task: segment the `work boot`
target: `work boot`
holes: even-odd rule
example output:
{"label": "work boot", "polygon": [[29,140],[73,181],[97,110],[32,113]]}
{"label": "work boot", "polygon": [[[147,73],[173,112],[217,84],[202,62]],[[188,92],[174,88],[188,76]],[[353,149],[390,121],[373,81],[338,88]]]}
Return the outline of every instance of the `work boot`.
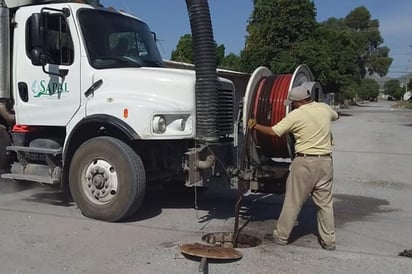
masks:
{"label": "work boot", "polygon": [[322,248],[328,251],[334,251],[336,250],[336,246],[335,243],[331,243],[327,244],[327,243],[321,241],[320,244]]}
{"label": "work boot", "polygon": [[278,245],[284,246],[288,244],[287,241],[287,240],[280,239],[278,236],[278,233],[276,229],[275,229],[272,234],[266,234],[264,237],[265,239]]}

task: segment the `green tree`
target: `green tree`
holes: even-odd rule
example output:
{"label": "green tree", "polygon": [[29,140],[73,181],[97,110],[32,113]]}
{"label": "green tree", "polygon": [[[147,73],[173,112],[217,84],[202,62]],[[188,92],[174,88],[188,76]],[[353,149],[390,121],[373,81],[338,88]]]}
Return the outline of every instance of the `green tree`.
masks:
{"label": "green tree", "polygon": [[222,62],[219,67],[225,69],[237,71],[242,71],[242,69],[240,63],[240,56],[233,54],[235,53],[230,53],[224,57]]}
{"label": "green tree", "polygon": [[358,94],[362,100],[369,100],[374,101],[376,100],[379,94],[379,85],[375,80],[371,79],[367,78],[369,79],[363,79],[362,78],[361,83],[358,89]]}
{"label": "green tree", "polygon": [[194,58],[193,60],[192,39],[192,35],[190,34],[186,34],[182,36],[181,36],[176,47],[176,49],[171,52],[171,60],[179,62],[192,63],[193,63]]}
{"label": "green tree", "polygon": [[[192,44],[192,35],[190,34],[186,34],[182,36],[181,36],[176,47],[176,49],[171,52],[171,60],[181,62],[190,63],[194,63],[194,60]],[[215,42],[216,51],[217,65],[221,64],[223,61],[225,54],[225,47],[223,44],[219,45]]]}
{"label": "green tree", "polygon": [[410,91],[412,90],[412,78],[410,78],[408,83],[407,86],[407,90]]}
{"label": "green tree", "polygon": [[340,30],[340,26],[342,26],[342,20],[331,18],[325,22],[321,23],[314,33],[312,37],[303,42],[299,46],[298,61],[309,65],[316,78],[322,85],[325,92],[340,92],[342,88],[347,87],[353,83],[360,83],[360,75],[358,66],[354,61],[357,55],[356,50],[356,45],[352,40],[349,34]]}
{"label": "green tree", "polygon": [[356,87],[353,85],[351,85],[344,88],[342,94],[343,99],[352,100],[354,100],[357,96]]}
{"label": "green tree", "polygon": [[283,0],[254,0],[254,9],[250,18],[247,28],[248,35],[246,39],[245,49],[241,53],[241,64],[244,71],[250,72],[261,65],[269,67],[273,72],[284,73],[293,71],[296,67],[298,63],[298,53],[299,43],[308,39],[313,33],[316,28],[317,24],[315,19],[316,13],[313,1],[307,0],[297,0],[293,1]]}
{"label": "green tree", "polygon": [[389,95],[397,99],[400,99],[403,94],[404,90],[403,89],[400,85],[400,81],[397,79],[393,79],[386,81],[384,85],[384,90],[385,94]]}
{"label": "green tree", "polygon": [[219,45],[218,46],[216,42],[215,41],[216,51],[217,65],[219,65],[223,62],[225,55],[225,46],[223,44]]}
{"label": "green tree", "polygon": [[360,69],[362,78],[368,73],[370,75],[376,73],[382,76],[386,75],[393,60],[392,58],[388,57],[389,52],[389,48],[382,46],[383,42],[383,39],[380,34],[379,27],[379,21],[375,19],[371,19],[371,15],[369,11],[366,7],[362,6],[354,9],[344,18],[344,25],[348,28],[344,31],[350,32],[353,40],[357,45],[358,49],[357,61]]}

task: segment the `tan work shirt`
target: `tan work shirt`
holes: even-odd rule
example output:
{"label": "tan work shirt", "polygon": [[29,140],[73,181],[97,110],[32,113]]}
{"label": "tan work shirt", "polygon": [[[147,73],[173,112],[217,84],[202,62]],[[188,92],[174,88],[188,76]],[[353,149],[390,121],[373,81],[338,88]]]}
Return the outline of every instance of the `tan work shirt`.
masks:
{"label": "tan work shirt", "polygon": [[331,135],[331,121],[337,120],[339,117],[338,113],[324,103],[313,102],[303,105],[287,114],[282,120],[272,127],[273,130],[277,136],[281,136],[286,133],[292,133],[296,141],[295,146],[295,151],[300,153],[311,154],[324,154],[331,153],[332,136]]}

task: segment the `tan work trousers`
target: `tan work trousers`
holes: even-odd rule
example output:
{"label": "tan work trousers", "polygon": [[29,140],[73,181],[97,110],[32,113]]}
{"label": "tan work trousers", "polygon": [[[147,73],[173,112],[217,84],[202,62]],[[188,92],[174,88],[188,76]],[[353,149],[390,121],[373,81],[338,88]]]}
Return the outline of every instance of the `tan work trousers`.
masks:
{"label": "tan work trousers", "polygon": [[286,190],[284,202],[280,216],[277,222],[276,228],[278,236],[281,241],[287,241],[292,230],[296,222],[299,213],[307,197],[311,194],[313,200],[317,207],[317,224],[320,241],[325,244],[335,244],[334,218],[332,192],[333,168],[333,161],[331,157],[296,157],[292,162],[290,166],[290,172],[286,184]]}

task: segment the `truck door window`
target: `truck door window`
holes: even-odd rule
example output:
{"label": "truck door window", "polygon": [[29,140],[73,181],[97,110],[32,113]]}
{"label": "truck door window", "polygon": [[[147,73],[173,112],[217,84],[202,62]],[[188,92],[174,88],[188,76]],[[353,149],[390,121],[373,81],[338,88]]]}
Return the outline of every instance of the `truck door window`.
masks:
{"label": "truck door window", "polygon": [[[60,14],[48,14],[47,17],[46,29],[45,46],[45,50],[50,64],[63,65],[71,65],[73,62],[74,56],[73,58],[74,53],[73,44],[70,32],[65,18]],[[26,27],[26,51],[29,58],[30,58],[31,41],[30,40],[30,25],[31,23],[29,18]]]}

